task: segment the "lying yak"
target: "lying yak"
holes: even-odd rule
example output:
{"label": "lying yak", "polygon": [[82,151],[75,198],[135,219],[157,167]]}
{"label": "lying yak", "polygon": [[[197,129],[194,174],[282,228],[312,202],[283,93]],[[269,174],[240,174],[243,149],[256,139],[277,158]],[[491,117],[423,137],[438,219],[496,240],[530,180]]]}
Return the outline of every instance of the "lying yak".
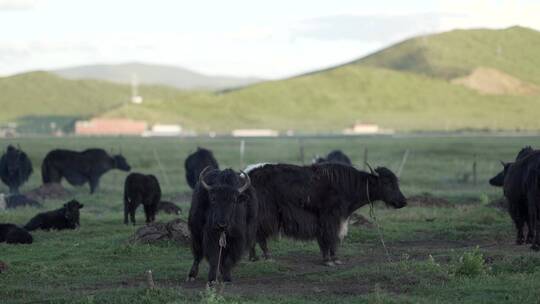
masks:
{"label": "lying yak", "polygon": [[84,207],[84,205],[75,200],[71,200],[63,205],[63,207],[52,211],[36,214],[24,227],[25,230],[31,231],[39,229],[46,230],[54,229],[58,230],[69,229],[74,229],[80,226],[80,209]]}
{"label": "lying yak", "polygon": [[[349,218],[354,211],[367,204],[380,200],[395,208],[403,208],[406,204],[406,199],[399,189],[397,177],[388,168],[380,167],[367,173],[346,165],[329,163],[304,167],[286,164],[264,165],[253,169],[248,173],[259,200],[259,208],[257,240],[266,259],[270,256],[266,242],[268,238],[280,232],[286,236],[301,240],[317,240],[320,248],[324,264],[330,266],[341,263],[337,256],[337,246],[346,234]],[[256,260],[256,255],[254,245],[249,255],[251,260]]]}
{"label": "lying yak", "polygon": [[[489,180],[489,184],[496,187],[503,187],[505,174],[509,167],[513,162],[506,163],[501,161],[502,167],[503,165],[503,170]],[[517,155],[515,161],[520,160],[535,151],[529,146],[527,146],[520,150],[520,151]]]}
{"label": "lying yak", "polygon": [[49,152],[43,161],[41,169],[42,171],[42,181],[44,184],[51,183],[60,183],[63,177],[72,185],[81,186],[88,182],[90,185],[90,193],[94,193],[98,186],[101,176],[112,169],[118,169],[124,171],[130,171],[131,169],[125,158],[121,155],[110,156],[102,149],[88,149],[81,152],[58,149]]}
{"label": "lying yak", "polygon": [[0,243],[5,242],[9,244],[31,244],[33,241],[32,235],[25,230],[13,224],[8,224],[0,223]]}
{"label": "lying yak", "polygon": [[196,152],[189,155],[186,159],[184,164],[187,183],[193,190],[197,182],[200,174],[206,167],[210,167],[212,169],[220,169],[217,161],[210,150],[198,147]]}
{"label": "lying yak", "polygon": [[[188,222],[188,226],[192,236],[192,251],[194,259],[192,267],[188,275],[188,280],[194,280],[197,276],[200,263],[204,256],[209,263],[208,282],[210,286],[215,282],[220,270],[224,283],[232,280],[231,271],[244,254],[253,244],[257,227],[257,215],[258,205],[254,189],[251,187],[249,176],[244,173],[240,175],[230,169],[220,171],[216,169],[210,170],[206,168],[200,175],[200,180],[193,193]],[[225,246],[222,250],[220,260],[220,238],[224,233]]]}
{"label": "lying yak", "polygon": [[[532,244],[531,249],[536,250],[540,250],[540,226],[538,222],[540,219],[540,186],[539,182],[540,160],[540,151],[535,151],[521,159],[516,161],[508,166],[506,170],[503,187],[505,196],[508,202],[509,213],[516,227],[517,233],[516,240],[516,244],[520,245],[526,242]],[[524,237],[523,228],[525,223],[527,223],[528,231],[526,239]]]}
{"label": "lying yak", "polygon": [[19,187],[23,185],[29,178],[33,172],[32,164],[26,153],[21,150],[9,145],[6,151],[0,159],[0,178],[4,184],[8,186],[11,194],[19,194]]}
{"label": "lying yak", "polygon": [[135,216],[136,210],[141,203],[143,205],[146,219],[146,223],[154,222],[158,207],[158,205],[161,199],[161,189],[157,178],[153,175],[146,175],[138,173],[131,173],[126,178],[124,186],[124,223],[128,225],[128,214],[132,224],[135,225]]}
{"label": "lying yak", "polygon": [[329,163],[340,163],[340,164],[352,166],[352,163],[349,157],[344,153],[340,150],[333,150],[325,157],[323,157],[317,156],[313,161],[314,164]]}
{"label": "lying yak", "polygon": [[182,209],[175,204],[171,202],[167,201],[161,201],[158,203],[157,210],[160,211],[161,211],[168,214],[172,214],[179,215],[182,211]]}

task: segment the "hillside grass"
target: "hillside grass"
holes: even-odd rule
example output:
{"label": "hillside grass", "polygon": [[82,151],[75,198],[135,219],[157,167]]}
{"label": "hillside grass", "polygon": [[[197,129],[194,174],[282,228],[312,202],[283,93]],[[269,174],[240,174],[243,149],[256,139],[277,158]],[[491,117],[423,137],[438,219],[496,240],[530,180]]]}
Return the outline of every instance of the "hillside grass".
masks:
{"label": "hillside grass", "polygon": [[[128,244],[127,239],[142,223],[142,209],[137,212],[138,227],[126,226],[122,223],[122,186],[126,173],[113,171],[104,176],[98,194],[89,196],[87,187],[76,188],[65,185],[85,206],[81,211],[81,228],[73,231],[33,232],[35,243],[28,246],[0,245],[0,259],[9,265],[8,272],[0,274],[0,298],[3,303],[304,303],[535,303],[539,297],[540,256],[527,248],[513,245],[514,231],[507,214],[485,206],[487,200],[501,196],[501,190],[488,186],[487,179],[499,171],[498,159],[511,160],[522,146],[536,143],[533,138],[519,137],[496,138],[484,137],[466,138],[444,137],[427,138],[411,137],[356,137],[352,138],[303,138],[307,157],[337,148],[343,149],[357,165],[362,162],[364,148],[368,148],[370,162],[373,166],[384,165],[394,170],[399,166],[404,150],[409,149],[410,154],[400,179],[401,187],[406,196],[427,192],[447,199],[453,204],[446,208],[419,206],[395,210],[378,203],[376,210],[392,260],[388,262],[374,229],[352,226],[340,249],[345,265],[337,268],[329,268],[319,265],[319,254],[316,242],[297,242],[283,238],[270,243],[276,261],[241,262],[234,272],[235,284],[224,287],[224,293],[206,291],[204,287],[207,267],[203,261],[200,277],[194,284],[183,282],[191,263],[191,253],[187,247],[166,242],[155,245]],[[52,138],[0,140],[0,145],[19,144],[30,156],[36,171],[22,192],[39,185],[39,165],[46,152],[53,148],[85,149],[89,147],[122,150],[135,171],[153,173],[159,177],[166,199],[184,195],[178,204],[184,209],[181,217],[185,219],[189,210],[188,189],[184,179],[183,162],[188,153],[200,146],[211,148],[222,167],[239,168],[238,139],[229,139]],[[246,163],[266,161],[300,163],[298,140],[289,138],[273,139],[250,139],[246,141]],[[0,222],[23,224],[39,210],[28,208],[0,212]],[[477,185],[463,180],[463,174],[469,174],[477,153],[479,181]],[[158,289],[150,290],[146,287],[144,271],[152,269]],[[475,255],[477,244],[482,258],[464,264],[461,257]],[[49,200],[44,203],[46,211],[59,207],[64,201]],[[174,216],[158,214],[158,221],[170,221]],[[162,171],[154,155],[154,149],[164,166]],[[367,207],[359,212],[369,219]],[[6,186],[0,185],[0,192],[6,192]]]}

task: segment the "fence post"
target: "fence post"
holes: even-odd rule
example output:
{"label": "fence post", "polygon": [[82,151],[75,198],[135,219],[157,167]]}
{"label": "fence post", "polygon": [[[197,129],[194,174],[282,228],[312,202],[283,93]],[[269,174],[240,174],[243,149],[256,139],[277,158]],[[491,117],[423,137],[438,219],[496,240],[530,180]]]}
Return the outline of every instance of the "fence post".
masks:
{"label": "fence post", "polygon": [[168,176],[161,162],[158,154],[157,153],[156,149],[154,147],[153,152],[154,156],[156,160],[158,163],[158,165],[167,185],[167,187],[170,187],[170,183],[168,177]]}
{"label": "fence post", "polygon": [[299,149],[299,155],[300,161],[302,165],[305,165],[305,158],[304,143],[302,139],[300,138],[298,139]]}
{"label": "fence post", "polygon": [[477,155],[475,152],[474,157],[472,168],[473,180],[473,184],[476,185],[477,183]]}
{"label": "fence post", "polygon": [[366,147],[364,148],[363,169],[364,171],[367,170],[368,156],[368,148]]}
{"label": "fence post", "polygon": [[403,157],[397,172],[396,176],[399,177],[400,177],[401,174],[405,164],[408,158],[409,153],[409,149],[405,150]]}
{"label": "fence post", "polygon": [[244,163],[245,145],[245,140],[242,139],[240,143],[240,169],[243,170],[244,168]]}

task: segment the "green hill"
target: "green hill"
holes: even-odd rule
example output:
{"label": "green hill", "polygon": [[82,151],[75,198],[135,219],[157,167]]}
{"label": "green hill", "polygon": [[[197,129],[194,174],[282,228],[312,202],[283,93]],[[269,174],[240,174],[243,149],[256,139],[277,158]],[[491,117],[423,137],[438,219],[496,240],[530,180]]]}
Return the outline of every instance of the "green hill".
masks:
{"label": "green hill", "polygon": [[357,121],[370,122],[400,131],[421,130],[496,129],[514,130],[519,129],[540,130],[540,121],[537,116],[540,111],[540,57],[536,58],[532,54],[540,54],[540,33],[529,29],[515,27],[503,30],[461,30],[412,39],[345,65],[288,79],[260,83],[242,89],[218,93],[209,92],[181,91],[169,87],[143,86],[139,89],[145,103],[138,105],[127,103],[129,87],[96,81],[76,81],[63,79],[43,73],[34,73],[0,79],[1,104],[9,103],[0,115],[0,121],[31,115],[60,115],[126,117],[164,123],[180,123],[187,129],[224,133],[237,128],[266,128],[314,132],[340,131]]}
{"label": "green hill", "polygon": [[540,33],[532,29],[516,26],[501,30],[489,30],[485,29],[469,30],[456,30],[439,34],[418,37],[410,39],[358,60],[352,63],[357,64],[412,72],[440,78],[449,79],[467,75],[472,72],[474,68],[483,66],[497,69],[521,79],[540,85]]}

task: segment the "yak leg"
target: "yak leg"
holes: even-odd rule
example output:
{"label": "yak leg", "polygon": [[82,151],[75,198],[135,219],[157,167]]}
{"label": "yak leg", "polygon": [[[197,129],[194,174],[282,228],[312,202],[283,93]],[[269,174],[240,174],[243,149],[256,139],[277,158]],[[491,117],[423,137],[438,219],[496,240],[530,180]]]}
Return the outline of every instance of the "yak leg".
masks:
{"label": "yak leg", "polygon": [[209,248],[208,249],[210,253],[207,258],[208,258],[209,267],[208,276],[208,285],[211,286],[216,283],[217,279],[218,271],[217,267],[219,256],[219,248],[216,243],[216,245],[213,245]]}
{"label": "yak leg", "polygon": [[226,254],[222,259],[221,272],[223,277],[223,281],[226,282],[232,282],[232,277],[231,273],[234,263],[232,259],[229,255],[230,254]]}
{"label": "yak leg", "polygon": [[536,194],[536,191],[529,190],[528,198],[527,202],[528,212],[528,226],[533,228],[528,232],[535,231],[536,235],[532,244],[531,249],[535,251],[540,251],[540,239],[538,235],[540,228],[538,224],[538,205],[540,202]]}
{"label": "yak leg", "polygon": [[336,255],[337,251],[338,239],[338,225],[334,225],[331,218],[322,218],[319,230],[318,237],[318,241],[319,245],[322,255],[323,259],[323,263],[328,266],[334,266],[337,264],[342,264],[342,262],[338,259]]}
{"label": "yak leg", "polygon": [[532,244],[535,238],[536,233],[535,232],[535,228],[530,221],[531,220],[527,220],[527,224],[528,230],[525,242],[527,244]]}
{"label": "yak leg", "polygon": [[89,181],[90,187],[90,194],[92,194],[96,191],[99,186],[99,181],[100,177],[99,176],[97,177],[91,177]]}
{"label": "yak leg", "polygon": [[148,223],[152,222],[152,210],[151,205],[144,204],[144,210],[146,219],[146,223]]}
{"label": "yak leg", "polygon": [[134,226],[136,223],[135,218],[136,208],[137,210],[137,205],[134,205],[129,211],[131,222]]}
{"label": "yak leg", "polygon": [[319,245],[323,260],[323,264],[327,266],[335,266],[334,262],[330,259],[330,254],[328,246],[325,239],[322,235],[320,235],[317,237],[318,245]]}
{"label": "yak leg", "polygon": [[522,201],[509,205],[509,212],[517,231],[516,240],[516,245],[520,245],[524,243],[524,236],[523,229],[525,221],[525,217],[523,216],[523,212],[521,212],[520,208],[520,204],[526,204],[526,202],[520,202]]}
{"label": "yak leg", "polygon": [[267,240],[266,239],[262,239],[258,242],[262,252],[263,258],[266,260],[271,260],[272,258],[272,256],[268,248],[267,244]]}
{"label": "yak leg", "polygon": [[188,281],[194,281],[198,274],[199,269],[199,265],[203,257],[203,250],[201,238],[199,235],[192,235],[192,245],[193,263],[187,278]]}

